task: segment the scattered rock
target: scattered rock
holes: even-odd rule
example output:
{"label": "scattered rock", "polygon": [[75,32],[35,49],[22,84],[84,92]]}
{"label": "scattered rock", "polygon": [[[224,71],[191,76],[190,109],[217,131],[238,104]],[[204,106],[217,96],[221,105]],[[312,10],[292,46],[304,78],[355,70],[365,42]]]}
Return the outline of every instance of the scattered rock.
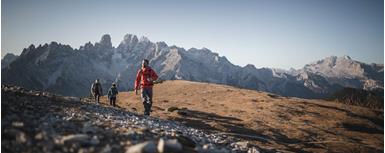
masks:
{"label": "scattered rock", "polygon": [[250,148],[249,148],[247,152],[248,153],[260,153],[258,149],[254,147]]}
{"label": "scattered rock", "polygon": [[188,116],[189,114],[188,110],[180,109],[182,110],[177,110],[177,114],[181,115],[182,116]]}
{"label": "scattered rock", "polygon": [[238,148],[243,151],[247,151],[249,146],[249,142],[247,141],[237,141],[239,142],[235,142],[230,145],[236,148]]}
{"label": "scattered rock", "polygon": [[15,127],[23,127],[24,125],[24,123],[22,122],[14,121],[16,122],[12,122],[12,126]]}
{"label": "scattered rock", "polygon": [[101,153],[110,153],[112,149],[108,143],[100,152]]}
{"label": "scattered rock", "polygon": [[131,111],[136,112],[137,112],[137,110],[134,106],[133,108],[132,106]]}
{"label": "scattered rock", "polygon": [[90,122],[86,122],[83,126],[82,131],[83,133],[88,134],[92,134],[96,133],[97,129],[96,131],[96,128],[92,127],[92,123]]}
{"label": "scattered rock", "polygon": [[269,97],[274,98],[279,98],[281,96],[274,94],[267,94]]}
{"label": "scattered rock", "polygon": [[178,141],[177,139],[165,140],[161,138],[158,143],[157,150],[158,148],[158,152],[162,153],[175,152],[181,152],[183,148],[182,147],[182,146]]}
{"label": "scattered rock", "polygon": [[68,143],[87,143],[89,140],[89,136],[84,134],[73,134],[65,136],[64,136],[59,139],[54,143],[61,145]]}
{"label": "scattered rock", "polygon": [[40,132],[36,134],[34,138],[37,140],[41,140],[45,137],[44,136],[43,132]]}
{"label": "scattered rock", "polygon": [[176,110],[178,110],[178,108],[173,106],[169,107],[165,109],[167,112],[172,112]]}
{"label": "scattered rock", "polygon": [[100,143],[100,142],[97,136],[93,136],[90,142],[92,145],[96,145]]}
{"label": "scattered rock", "polygon": [[147,142],[140,143],[132,146],[128,148],[127,147],[126,153],[156,153],[157,151],[157,147],[155,143],[156,142],[150,141],[145,141]]}
{"label": "scattered rock", "polygon": [[25,133],[20,131],[19,130],[16,134],[16,142],[21,143],[26,143],[27,139]]}
{"label": "scattered rock", "polygon": [[[150,117],[145,117],[120,109],[105,106],[104,104],[96,105],[93,100],[87,98],[83,98],[79,101],[74,98],[68,98],[43,92],[35,91],[29,91],[20,88],[7,86],[6,89],[2,87],[2,115],[2,147],[10,152],[77,152],[81,153],[92,152],[156,152],[160,151],[167,152],[194,152],[194,147],[203,150],[201,146],[205,144],[211,144],[205,149],[213,152],[217,151],[222,152],[226,152],[232,149],[236,152],[240,150],[238,146],[231,147],[229,144],[234,141],[232,136],[225,136],[219,133],[214,133],[188,127],[178,122]],[[180,115],[188,116],[190,112],[187,108],[181,109],[176,107],[165,110],[176,112]],[[225,139],[229,143],[219,143]],[[160,137],[164,139],[159,140]]]}
{"label": "scattered rock", "polygon": [[180,142],[183,146],[187,146],[193,148],[196,146],[196,142],[189,137],[184,135],[181,135],[175,138],[179,141],[177,142]]}

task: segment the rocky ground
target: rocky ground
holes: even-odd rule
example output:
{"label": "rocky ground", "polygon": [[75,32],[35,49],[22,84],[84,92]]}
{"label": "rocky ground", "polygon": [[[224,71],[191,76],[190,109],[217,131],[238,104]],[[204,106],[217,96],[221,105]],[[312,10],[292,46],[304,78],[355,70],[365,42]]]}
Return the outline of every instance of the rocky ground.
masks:
{"label": "rocky ground", "polygon": [[116,152],[136,153],[145,152],[149,153],[164,152],[247,152],[253,153],[261,151],[259,147],[241,139],[227,134],[201,129],[192,128],[178,122],[161,119],[153,117],[145,117],[132,112],[126,111],[129,109],[111,107],[104,104],[95,104],[89,99],[82,99],[74,97],[63,97],[44,92],[26,90],[19,87],[2,85],[1,96],[1,116],[1,130],[2,134],[1,141],[1,151],[5,153],[10,152],[77,152],[81,153],[88,152],[103,152],[101,153]]}

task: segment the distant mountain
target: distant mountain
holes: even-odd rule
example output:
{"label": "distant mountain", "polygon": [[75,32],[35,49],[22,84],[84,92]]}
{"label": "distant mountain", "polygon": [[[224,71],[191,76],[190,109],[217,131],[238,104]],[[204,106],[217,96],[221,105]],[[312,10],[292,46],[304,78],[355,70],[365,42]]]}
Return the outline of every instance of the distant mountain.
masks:
{"label": "distant mountain", "polygon": [[288,73],[296,77],[298,81],[303,82],[306,87],[310,89],[315,93],[319,93],[323,96],[329,95],[346,87],[369,90],[383,89],[384,68],[383,65],[377,64],[366,64],[352,59],[348,56],[341,57],[331,56],[313,63],[305,65],[303,69],[297,70],[292,70]]}
{"label": "distant mountain", "polygon": [[7,53],[3,58],[1,61],[1,68],[4,69],[2,68],[6,67],[12,62],[17,59],[18,56],[11,53]]}
{"label": "distant mountain", "polygon": [[328,82],[341,85],[347,87],[358,88],[371,89],[380,88],[383,86],[384,70],[383,65],[375,64],[370,65],[360,62],[353,60],[348,56],[340,57],[333,56],[320,60],[315,63],[309,64],[304,67],[300,73],[306,72],[311,73],[322,76],[322,77],[326,78]]}
{"label": "distant mountain", "polygon": [[290,96],[306,98],[323,98],[345,87],[361,88],[370,90],[379,88],[383,89],[383,65],[374,64],[370,65],[355,61],[347,57],[329,57],[312,64],[307,65],[301,70],[286,70],[267,68],[257,68],[251,64],[243,67],[235,65],[228,61],[226,57],[217,54],[206,48],[199,49],[193,48],[187,50],[176,46],[169,46],[164,42],[152,42],[146,37],[139,38],[135,35],[127,34],[122,41],[116,48],[112,46],[110,35],[103,35],[101,41],[93,44],[89,42],[77,49],[73,49],[71,46],[53,42],[36,47],[32,45],[24,49],[20,56],[2,69],[2,83],[17,85],[32,89],[51,91],[59,94],[73,96],[89,96],[90,85],[96,78],[100,78],[105,90],[113,82],[117,82],[120,90],[127,90],[132,89],[136,73],[140,66],[141,60],[145,58],[149,59],[152,66],[162,79],[176,79],[225,84],[245,88],[271,92],[285,96]]}

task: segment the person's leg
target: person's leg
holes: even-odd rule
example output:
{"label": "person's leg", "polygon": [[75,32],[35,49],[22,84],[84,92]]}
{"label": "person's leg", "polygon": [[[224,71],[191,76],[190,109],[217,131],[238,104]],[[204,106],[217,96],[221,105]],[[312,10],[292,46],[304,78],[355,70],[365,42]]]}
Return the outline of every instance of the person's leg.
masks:
{"label": "person's leg", "polygon": [[114,108],[116,105],[116,97],[113,97],[113,102],[112,100],[113,106]]}
{"label": "person's leg", "polygon": [[147,108],[148,110],[147,103],[147,91],[144,87],[141,91],[142,102],[144,107],[144,115],[147,115]]}
{"label": "person's leg", "polygon": [[153,92],[152,88],[148,88],[148,92],[147,90],[148,96],[148,102],[147,100],[148,104],[148,114],[149,116],[151,112],[152,102],[152,97],[153,93],[152,90]]}
{"label": "person's leg", "polygon": [[113,102],[113,98],[111,96],[109,99],[110,104],[111,106]]}
{"label": "person's leg", "polygon": [[97,103],[101,102],[100,101],[100,96],[101,95],[97,94]]}

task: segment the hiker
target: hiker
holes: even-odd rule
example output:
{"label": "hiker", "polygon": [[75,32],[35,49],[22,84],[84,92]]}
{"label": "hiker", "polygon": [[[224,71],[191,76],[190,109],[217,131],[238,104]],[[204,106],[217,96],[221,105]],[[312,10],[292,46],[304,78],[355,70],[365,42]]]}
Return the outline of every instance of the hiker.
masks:
{"label": "hiker", "polygon": [[93,95],[97,104],[99,104],[100,97],[102,94],[102,87],[99,81],[99,79],[96,79],[94,83],[92,84],[91,88],[91,92]]}
{"label": "hiker", "polygon": [[141,94],[142,100],[144,107],[144,115],[148,116],[150,114],[152,103],[152,98],[153,92],[152,88],[153,86],[153,82],[158,79],[158,77],[156,73],[149,65],[149,61],[146,59],[145,58],[142,62],[142,66],[140,70],[138,70],[135,82],[135,94],[137,94],[137,90],[141,89]]}
{"label": "hiker", "polygon": [[116,105],[115,106],[116,102],[116,97],[118,93],[118,91],[116,87],[116,84],[114,83],[112,83],[112,85],[110,89],[109,88],[108,93],[107,95],[110,102],[110,105],[113,105],[114,108]]}

